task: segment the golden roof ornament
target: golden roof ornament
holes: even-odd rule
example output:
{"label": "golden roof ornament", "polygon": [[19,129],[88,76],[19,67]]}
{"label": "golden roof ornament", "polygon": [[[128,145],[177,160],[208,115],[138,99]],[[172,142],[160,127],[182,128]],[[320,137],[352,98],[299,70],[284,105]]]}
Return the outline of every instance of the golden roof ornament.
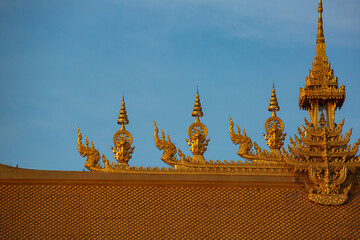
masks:
{"label": "golden roof ornament", "polygon": [[268,111],[272,112],[272,116],[266,120],[265,125],[266,134],[262,133],[270,149],[270,153],[277,155],[281,154],[280,150],[284,143],[286,133],[283,133],[284,129],[284,124],[282,120],[276,116],[276,112],[280,110],[275,92],[274,81],[273,84],[272,92],[268,109]]}
{"label": "golden roof ornament", "polygon": [[127,117],[127,115],[124,99],[124,95],[123,93],[122,100],[121,108],[120,112],[117,122],[120,126],[121,123],[121,125],[125,125],[129,123],[129,121]]}
{"label": "golden roof ornament", "polygon": [[[323,9],[321,0],[319,0],[319,5],[318,10],[319,14],[317,40],[316,51],[316,55],[312,70],[306,80],[306,87],[300,88],[299,103],[300,107],[309,111],[311,122],[308,122],[305,118],[305,125],[298,129],[299,137],[295,136],[295,141],[290,137],[289,153],[285,152],[283,157],[287,164],[294,166],[295,171],[302,172],[307,172],[310,180],[310,185],[307,185],[309,192],[309,198],[318,203],[328,205],[339,205],[344,203],[348,198],[348,194],[351,188],[351,181],[348,177],[356,174],[357,170],[360,166],[360,157],[356,156],[360,142],[360,138],[352,147],[349,143],[352,130],[351,130],[343,136],[342,131],[344,120],[338,125],[334,123],[336,107],[340,109],[345,100],[345,86],[338,87],[338,79],[334,75],[326,56],[322,16]],[[320,121],[318,120],[320,111],[321,110]],[[323,111],[326,110],[326,118]]]}
{"label": "golden roof ornament", "polygon": [[197,118],[198,120],[198,118],[203,116],[203,114],[200,100],[199,95],[198,86],[197,88],[197,92],[196,96],[193,110],[192,115],[192,116]]}
{"label": "golden roof ornament", "polygon": [[117,122],[120,126],[121,123],[121,129],[114,134],[113,139],[113,140],[115,147],[111,147],[112,151],[115,155],[115,159],[117,160],[118,164],[118,166],[122,165],[123,166],[128,166],[128,161],[131,159],[133,151],[135,147],[131,147],[133,140],[131,133],[126,130],[125,129],[125,124],[128,124],[129,122],[126,111],[124,99],[124,94],[122,98],[122,103],[120,113]]}
{"label": "golden roof ornament", "polygon": [[190,139],[186,139],[187,144],[190,146],[190,150],[193,154],[192,158],[193,162],[205,163],[206,162],[203,156],[204,152],[207,150],[207,146],[210,139],[206,139],[207,133],[208,131],[206,126],[202,123],[201,123],[199,118],[203,116],[203,114],[200,101],[198,87],[193,110],[192,115],[191,116],[196,117],[195,122],[189,126],[188,130],[188,134]]}
{"label": "golden roof ornament", "polygon": [[[252,162],[252,163],[263,164],[269,164],[282,165],[286,163],[280,158],[281,154],[281,148],[283,144],[285,139],[286,133],[283,133],[284,128],[284,124],[282,120],[276,116],[276,112],[280,110],[277,99],[275,91],[274,82],[273,84],[272,92],[268,109],[272,114],[270,118],[265,121],[265,129],[267,133],[263,135],[270,149],[270,151],[265,150],[258,146],[256,142],[253,143],[251,139],[246,135],[245,128],[242,134],[239,125],[237,125],[237,133],[235,133],[234,129],[234,123],[229,115],[230,125],[229,130],[231,139],[234,144],[239,145],[239,149],[237,153],[239,156]],[[255,151],[252,150],[253,146]]]}
{"label": "golden roof ornament", "polygon": [[[294,170],[300,172],[307,172],[311,182],[308,186],[309,194],[310,199],[318,203],[329,205],[339,205],[345,202],[348,198],[347,194],[349,193],[351,186],[351,179],[347,179],[347,176],[356,174],[356,169],[360,167],[360,158],[356,156],[360,142],[360,138],[352,147],[349,143],[352,130],[345,134],[345,137],[341,134],[344,120],[335,128],[323,125],[321,129],[315,127],[305,119],[305,125],[298,129],[300,137],[295,136],[295,141],[290,137],[291,146],[289,146],[289,153],[284,153],[284,159],[289,165],[294,166]],[[348,182],[346,185],[345,179]]]}
{"label": "golden roof ornament", "polygon": [[280,110],[280,107],[279,107],[275,91],[274,82],[273,80],[273,85],[272,92],[269,105],[268,110],[269,111],[273,113],[272,116],[276,117],[276,112]]}
{"label": "golden roof ornament", "polygon": [[[316,43],[318,44],[323,43],[325,43],[325,39],[323,30],[323,26],[322,13],[323,13],[322,0],[319,0],[318,13],[319,13],[318,22],[317,39]],[[323,49],[325,49],[324,47]]]}
{"label": "golden roof ornament", "polygon": [[311,122],[315,127],[319,127],[319,110],[325,109],[327,117],[327,122],[330,127],[334,128],[335,110],[341,108],[345,100],[345,86],[338,87],[338,78],[334,76],[334,71],[332,70],[326,54],[325,45],[325,39],[323,29],[323,23],[322,14],[323,10],[322,1],[320,0],[318,10],[319,14],[316,47],[316,55],[312,66],[312,70],[309,70],[309,75],[306,79],[306,86],[300,87],[299,103],[299,107],[309,112]]}
{"label": "golden roof ornament", "polygon": [[[163,151],[163,155],[161,158],[164,162],[178,169],[188,169],[191,165],[196,164],[205,164],[206,162],[203,156],[204,152],[207,150],[207,146],[210,139],[206,139],[207,133],[208,131],[205,125],[201,123],[199,118],[203,116],[199,94],[198,87],[193,110],[192,116],[196,117],[195,122],[190,125],[188,129],[188,134],[190,139],[186,139],[187,144],[190,146],[190,150],[193,154],[193,157],[185,156],[179,148],[177,151],[175,145],[171,142],[169,134],[168,136],[168,140],[165,139],[165,134],[162,129],[162,138],[159,138],[158,133],[159,131],[155,121],[154,122],[154,128],[155,126],[154,134],[155,144],[158,149]],[[177,152],[181,160],[177,160],[176,154]]]}
{"label": "golden roof ornament", "polygon": [[133,151],[135,147],[131,147],[133,140],[132,134],[125,129],[125,125],[129,123],[127,116],[124,99],[124,95],[123,94],[120,113],[117,122],[121,126],[120,130],[115,133],[113,137],[113,140],[115,147],[110,146],[115,156],[113,157],[117,160],[117,164],[111,162],[106,158],[104,154],[102,156],[104,167],[101,166],[99,161],[100,159],[100,155],[99,151],[95,149],[93,142],[92,143],[92,147],[89,147],[89,143],[87,137],[85,136],[86,143],[85,146],[81,143],[82,137],[81,133],[78,127],[78,150],[81,156],[87,157],[86,162],[84,166],[91,171],[117,172],[121,172],[123,170],[129,169],[128,161],[131,159]]}
{"label": "golden roof ornament", "polygon": [[246,161],[219,161],[205,160],[203,156],[208,147],[207,128],[199,119],[203,116],[198,87],[192,115],[196,119],[188,128],[189,139],[185,139],[193,156],[187,156],[171,141],[170,136],[166,136],[164,130],[159,137],[159,130],[154,120],[154,136],[155,146],[162,151],[161,160],[171,166],[169,169],[129,167],[128,162],[134,149],[131,134],[124,129],[128,121],[123,97],[118,123],[122,125],[120,129],[113,137],[115,147],[111,147],[118,163],[110,165],[108,161],[103,154],[104,167],[100,166],[100,154],[95,148],[93,142],[90,148],[87,136],[85,146],[81,143],[82,136],[78,129],[78,147],[80,155],[88,157],[84,166],[91,171],[101,171],[123,173],[158,174],[199,174],[267,176],[291,176],[295,177],[301,174],[306,175],[308,198],[317,203],[327,205],[339,205],[347,201],[352,185],[352,178],[359,174],[360,164],[360,158],[357,154],[360,143],[360,138],[352,147],[349,143],[352,130],[342,136],[343,121],[337,125],[334,123],[336,109],[340,109],[345,100],[345,86],[338,87],[338,80],[330,66],[326,55],[322,16],[323,10],[322,1],[320,0],[318,10],[319,14],[316,47],[316,54],[313,65],[306,80],[306,85],[300,88],[299,101],[300,108],[309,111],[310,121],[305,119],[305,124],[298,128],[298,135],[290,139],[290,145],[287,152],[283,146],[286,135],[283,121],[276,115],[280,108],[273,81],[272,91],[268,108],[272,115],[265,122],[265,131],[263,135],[270,150],[263,149],[255,142],[237,125],[237,131],[234,130],[234,122],[229,115],[230,124],[229,128],[231,141],[239,146],[237,154]]}

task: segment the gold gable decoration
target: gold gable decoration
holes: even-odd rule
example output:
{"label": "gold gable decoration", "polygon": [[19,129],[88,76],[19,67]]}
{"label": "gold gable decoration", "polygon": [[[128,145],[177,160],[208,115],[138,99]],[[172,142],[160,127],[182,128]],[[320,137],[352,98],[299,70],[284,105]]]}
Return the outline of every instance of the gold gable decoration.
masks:
{"label": "gold gable decoration", "polygon": [[308,198],[317,203],[325,205],[340,205],[346,202],[353,186],[353,176],[357,175],[360,168],[360,158],[357,154],[360,143],[360,138],[352,147],[349,143],[352,130],[342,136],[343,121],[337,125],[334,121],[335,117],[335,110],[340,109],[345,101],[345,86],[338,87],[338,80],[330,66],[326,54],[322,15],[323,9],[321,0],[319,0],[319,13],[315,60],[306,80],[306,85],[300,88],[299,101],[300,109],[307,110],[310,116],[310,121],[305,119],[305,125],[298,129],[299,137],[290,138],[290,145],[287,152],[283,146],[286,137],[284,122],[276,115],[280,108],[273,83],[268,111],[272,114],[265,122],[265,131],[263,135],[270,150],[263,149],[246,135],[246,131],[237,126],[237,130],[235,133],[233,119],[229,116],[230,124],[229,128],[231,141],[239,147],[237,153],[245,162],[205,160],[203,155],[207,149],[210,139],[206,139],[208,131],[207,127],[199,119],[204,115],[201,105],[198,88],[196,95],[192,115],[196,119],[188,128],[189,137],[186,141],[193,156],[186,156],[171,140],[169,134],[166,139],[163,129],[159,138],[159,128],[154,120],[154,136],[155,146],[162,151],[161,160],[172,167],[168,168],[158,168],[130,167],[128,163],[135,148],[131,146],[133,141],[131,133],[125,130],[125,125],[129,123],[123,98],[118,122],[121,126],[120,130],[114,134],[113,140],[115,147],[111,147],[118,164],[110,163],[102,154],[103,168],[99,162],[101,157],[99,151],[95,149],[93,141],[90,148],[88,138],[85,136],[85,147],[81,142],[82,136],[78,128],[78,146],[79,152],[83,157],[87,157],[85,167],[91,171],[99,171],[117,173],[178,174],[198,174],[252,176],[295,176],[303,173],[307,179]]}
{"label": "gold gable decoration", "polygon": [[[360,167],[360,158],[356,156],[360,142],[360,138],[352,147],[348,144],[350,140],[351,130],[345,136],[341,135],[344,119],[335,129],[327,126],[316,127],[305,119],[305,125],[298,129],[300,137],[295,136],[295,141],[290,138],[291,146],[289,146],[289,153],[285,153],[284,160],[290,165],[294,166],[294,171],[304,172],[308,172],[308,177],[313,186],[307,186],[309,193],[309,198],[316,202],[328,205],[339,205],[343,203],[347,200],[349,192],[351,188],[351,179],[348,179],[348,175],[352,175],[356,174],[356,169]],[[347,184],[343,183],[347,180]]]}

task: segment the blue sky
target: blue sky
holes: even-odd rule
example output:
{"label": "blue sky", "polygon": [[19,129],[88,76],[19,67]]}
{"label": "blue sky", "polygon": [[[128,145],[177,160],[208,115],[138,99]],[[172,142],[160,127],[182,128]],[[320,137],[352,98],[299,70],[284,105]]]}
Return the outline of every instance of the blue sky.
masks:
{"label": "blue sky", "polygon": [[[229,113],[239,126],[246,129],[248,135],[262,147],[267,148],[262,135],[265,121],[270,115],[267,109],[274,80],[281,111],[277,114],[285,122],[285,131],[292,137],[308,113],[299,110],[298,103],[299,87],[304,84],[315,55],[315,42],[317,26],[317,0],[244,0],[240,1],[190,0],[155,0],[133,1],[111,0],[75,0],[67,1],[31,0],[0,0],[0,77],[1,81],[0,118],[0,163],[24,168],[58,170],[82,170],[85,160],[77,151],[77,127],[94,142],[97,149],[109,159],[114,161],[111,149],[113,134],[120,128],[116,123],[120,108],[123,91],[130,123],[126,128],[133,134],[135,150],[130,166],[166,166],[160,159],[162,153],[155,148],[153,137],[153,121],[171,137],[173,142],[187,155],[191,154],[185,141],[188,127],[194,120],[191,116],[197,84],[199,88],[204,115],[201,120],[208,127],[210,142],[204,158],[214,160],[240,160],[236,153],[238,147],[232,144],[229,135]],[[360,80],[360,2],[356,0],[324,0],[324,26],[327,54],[340,84],[346,85],[346,100],[342,109],[336,113],[336,122],[345,117],[345,130],[353,127],[352,143],[360,137]]]}

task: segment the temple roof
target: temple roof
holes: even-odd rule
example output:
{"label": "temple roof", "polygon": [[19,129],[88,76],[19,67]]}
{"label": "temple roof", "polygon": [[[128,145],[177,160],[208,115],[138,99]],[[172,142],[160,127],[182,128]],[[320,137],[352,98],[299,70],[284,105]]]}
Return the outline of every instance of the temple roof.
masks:
{"label": "temple roof", "polygon": [[114,146],[110,146],[116,162],[111,162],[95,148],[94,143],[85,136],[85,145],[79,128],[77,141],[79,154],[87,159],[84,166],[90,171],[49,171],[15,168],[0,164],[0,210],[2,217],[0,224],[1,237],[23,239],[101,239],[197,239],[201,238],[224,239],[295,239],[360,239],[360,158],[358,154],[360,139],[354,145],[349,144],[352,130],[342,135],[344,120],[338,124],[334,123],[335,109],[341,107],[345,99],[345,86],[340,87],[326,56],[322,16],[323,8],[320,0],[318,10],[319,14],[315,61],[306,80],[306,86],[300,88],[299,106],[309,111],[311,120],[298,128],[298,135],[291,139],[288,148],[283,147],[286,135],[284,122],[275,114],[280,108],[273,83],[268,110],[272,113],[265,122],[263,136],[270,150],[263,149],[247,135],[245,129],[234,129],[235,124],[229,115],[229,133],[231,141],[238,146],[237,154],[246,161],[220,160],[206,160],[203,155],[208,146],[208,128],[198,119],[204,116],[197,87],[192,116],[196,119],[189,126],[187,131],[189,138],[185,140],[192,154],[187,157],[162,130],[161,134],[154,121],[154,144],[162,153],[161,159],[168,164],[168,168],[133,166],[128,165],[134,150],[132,134],[124,128],[129,122],[123,97],[117,123],[122,126],[113,136]]}
{"label": "temple roof", "polygon": [[301,175],[285,177],[267,176],[244,176],[190,175],[138,174],[112,174],[96,172],[40,171],[16,168],[0,165],[0,209],[2,217],[0,224],[1,236],[7,239],[167,239],[201,239],[205,238],[216,239],[293,239],[297,237],[304,239],[359,239],[360,187],[354,188],[351,199],[343,206],[327,206],[308,201],[307,192],[303,183],[304,179]]}

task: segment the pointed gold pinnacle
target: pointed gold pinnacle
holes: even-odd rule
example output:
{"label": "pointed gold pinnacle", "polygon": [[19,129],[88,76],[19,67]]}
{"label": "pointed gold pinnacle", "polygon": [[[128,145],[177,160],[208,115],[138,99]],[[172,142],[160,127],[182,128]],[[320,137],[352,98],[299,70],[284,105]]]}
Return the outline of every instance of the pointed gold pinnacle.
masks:
{"label": "pointed gold pinnacle", "polygon": [[318,12],[319,14],[318,23],[317,40],[316,42],[319,43],[324,43],[325,41],[323,29],[323,24],[322,15],[323,9],[322,4],[322,0],[319,0]]}
{"label": "pointed gold pinnacle", "polygon": [[272,92],[269,105],[268,110],[268,111],[273,112],[274,116],[275,115],[277,114],[275,112],[280,110],[280,108],[278,104],[277,97],[275,91],[274,85],[274,81],[273,80],[273,85]]}
{"label": "pointed gold pinnacle", "polygon": [[197,88],[197,92],[195,101],[193,110],[192,115],[194,117],[202,117],[203,115],[202,109],[200,101],[198,87]]}
{"label": "pointed gold pinnacle", "polygon": [[124,99],[124,95],[123,93],[121,108],[118,120],[117,121],[118,124],[125,125],[129,123],[129,119],[128,121],[125,105]]}

